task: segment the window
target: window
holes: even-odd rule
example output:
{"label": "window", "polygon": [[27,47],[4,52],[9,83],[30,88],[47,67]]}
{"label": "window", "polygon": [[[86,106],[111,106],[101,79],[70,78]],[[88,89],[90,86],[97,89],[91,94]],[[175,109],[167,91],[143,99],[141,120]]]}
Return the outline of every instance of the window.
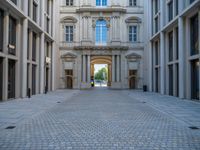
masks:
{"label": "window", "polygon": [[129,6],[136,6],[137,4],[137,0],[129,0]]}
{"label": "window", "polygon": [[171,21],[173,18],[173,1],[171,0],[168,4],[168,21]]}
{"label": "window", "polygon": [[178,1],[180,0],[176,0],[176,15],[178,15],[179,11],[179,2]]}
{"label": "window", "polygon": [[16,5],[17,5],[17,0],[10,0]]}
{"label": "window", "polygon": [[37,5],[34,1],[33,3],[33,19],[36,23],[37,19]]}
{"label": "window", "polygon": [[65,29],[65,38],[66,42],[73,42],[73,26],[66,26]]}
{"label": "window", "polygon": [[107,24],[105,20],[98,20],[96,23],[96,44],[99,45],[100,44],[101,45],[105,45],[107,42]]}
{"label": "window", "polygon": [[155,42],[155,65],[158,65],[159,63],[159,47],[158,42],[159,41]]}
{"label": "window", "polygon": [[199,60],[193,60],[191,63],[191,98],[194,99],[199,99]]}
{"label": "window", "polygon": [[195,16],[191,18],[190,25],[190,38],[191,42],[190,40],[191,46],[190,44],[191,50],[191,55],[195,55],[199,53],[199,35],[198,37],[199,31],[199,27],[198,14],[195,15]]}
{"label": "window", "polygon": [[46,9],[48,15],[49,13],[49,9],[50,3],[49,5],[50,1],[51,0],[47,0]]}
{"label": "window", "polygon": [[32,95],[35,95],[36,93],[36,80],[37,82],[36,77],[36,70],[37,66],[36,65],[32,65]]}
{"label": "window", "polygon": [[155,14],[157,14],[159,9],[158,0],[155,0]]}
{"label": "window", "polygon": [[73,6],[73,0],[66,0],[66,6]]}
{"label": "window", "polygon": [[137,42],[137,26],[129,26],[129,42]]}
{"label": "window", "polygon": [[30,33],[30,29],[28,27],[27,38],[27,60],[29,59],[29,55],[30,41],[30,36],[29,38]]}
{"label": "window", "polygon": [[169,61],[173,61],[173,32],[171,32],[168,34],[168,38],[169,42],[168,44],[169,50],[168,48],[169,52],[168,50],[169,57]]}
{"label": "window", "polygon": [[16,72],[15,67],[15,61],[14,60],[10,60],[9,58],[8,63],[8,99],[13,98],[15,98],[15,72],[16,74],[15,70]]}
{"label": "window", "polygon": [[3,51],[3,27],[4,21],[3,23],[4,15],[4,14],[2,10],[0,10],[0,51]]}
{"label": "window", "polygon": [[194,2],[196,0],[190,0],[190,4]]}
{"label": "window", "polygon": [[33,37],[32,41],[33,39],[32,44],[32,60],[35,61],[36,61],[36,44],[37,34],[33,32]]}
{"label": "window", "polygon": [[96,6],[107,6],[107,0],[96,0]]}
{"label": "window", "polygon": [[176,29],[176,58],[178,61],[179,57],[179,35],[178,26]]}
{"label": "window", "polygon": [[158,22],[158,17],[156,17],[155,20],[155,33],[159,32],[158,31],[159,25],[158,26],[159,20]]}
{"label": "window", "polygon": [[49,32],[50,20],[47,16],[46,21],[46,30],[48,34]]}
{"label": "window", "polygon": [[172,95],[173,97],[173,90],[174,92],[173,87],[173,65],[169,65],[169,81],[168,79],[169,83],[169,95]]}
{"label": "window", "polygon": [[10,15],[9,20],[9,48],[8,52],[9,50],[9,54],[15,55],[16,45],[16,20],[12,17]]}

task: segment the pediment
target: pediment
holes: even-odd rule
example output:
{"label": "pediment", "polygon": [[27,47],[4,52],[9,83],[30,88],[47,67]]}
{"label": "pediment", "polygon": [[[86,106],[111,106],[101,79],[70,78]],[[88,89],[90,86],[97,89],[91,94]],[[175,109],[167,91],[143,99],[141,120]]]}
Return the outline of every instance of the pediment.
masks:
{"label": "pediment", "polygon": [[63,18],[59,21],[62,23],[77,23],[79,21],[77,19],[71,16],[68,16]]}
{"label": "pediment", "polygon": [[124,21],[127,23],[141,23],[143,21],[138,17],[133,16],[128,18]]}
{"label": "pediment", "polygon": [[64,54],[60,57],[63,58],[77,58],[77,55],[71,52],[68,52]]}
{"label": "pediment", "polygon": [[130,59],[141,59],[141,55],[135,53],[131,53],[125,56],[127,57],[125,58]]}

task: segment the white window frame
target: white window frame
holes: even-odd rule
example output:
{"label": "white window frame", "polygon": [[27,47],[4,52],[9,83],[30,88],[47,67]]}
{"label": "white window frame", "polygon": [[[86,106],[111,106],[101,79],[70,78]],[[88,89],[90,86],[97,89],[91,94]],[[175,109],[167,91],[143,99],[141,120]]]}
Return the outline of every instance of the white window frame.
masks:
{"label": "white window frame", "polygon": [[[64,37],[64,41],[68,43],[70,43],[74,42],[74,26],[72,25],[65,25],[64,28],[65,31],[64,34],[65,32]],[[69,27],[68,31],[69,29],[69,33],[66,32],[66,28]],[[67,38],[67,33],[68,35],[68,39],[69,39],[67,42],[66,36]],[[70,28],[70,27],[72,27],[72,34]],[[70,34],[71,35],[73,36],[71,40],[71,38]]]}
{"label": "white window frame", "polygon": [[[69,0],[65,0],[65,6],[74,6],[74,0]],[[69,2],[69,5],[67,5],[67,1]]]}
{"label": "white window frame", "polygon": [[[128,28],[128,41],[134,43],[138,42],[138,38],[139,40],[138,35],[138,29],[139,29],[138,25],[132,24],[134,25],[129,25]],[[136,30],[134,33],[133,29],[131,33],[130,31],[130,27],[134,28],[135,26]],[[132,35],[132,41],[130,41],[130,37],[129,39],[130,35]],[[134,37],[134,36],[136,36],[136,41]]]}
{"label": "white window frame", "polygon": [[[127,1],[129,2],[128,6],[133,7],[137,6],[137,0],[131,0]],[[131,3],[132,1],[132,5],[130,5]]]}
{"label": "white window frame", "polygon": [[108,3],[108,1],[106,0],[106,5],[103,5],[103,0],[100,0],[100,5],[97,5],[97,0],[94,2],[96,2],[96,6],[99,7],[107,7]]}
{"label": "white window frame", "polygon": [[[99,26],[100,30],[100,41],[98,42],[96,42],[96,33],[97,35],[96,30],[95,28],[95,44],[98,45],[106,45],[107,44],[107,40],[108,36],[106,32],[106,42],[103,41],[103,27],[107,27],[106,23],[105,25],[100,24]],[[104,21],[106,22],[105,19]],[[97,19],[97,21],[98,21],[98,20]],[[97,23],[97,22],[96,21],[96,23]],[[97,28],[97,25],[96,26]]]}

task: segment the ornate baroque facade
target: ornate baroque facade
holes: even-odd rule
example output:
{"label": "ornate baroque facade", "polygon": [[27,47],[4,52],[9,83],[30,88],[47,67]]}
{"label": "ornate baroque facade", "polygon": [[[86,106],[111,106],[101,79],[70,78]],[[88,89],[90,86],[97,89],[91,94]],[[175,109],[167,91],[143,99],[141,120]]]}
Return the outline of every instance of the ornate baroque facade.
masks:
{"label": "ornate baroque facade", "polygon": [[91,87],[90,83],[91,79],[94,75],[94,64],[108,64],[108,75],[109,73],[108,85],[112,88],[123,89],[134,88],[136,89],[141,88],[144,83],[144,43],[144,4],[143,0],[128,2],[130,1],[107,0],[109,1],[82,0],[70,1],[62,0],[60,4],[60,65],[60,88],[72,88],[83,89]]}

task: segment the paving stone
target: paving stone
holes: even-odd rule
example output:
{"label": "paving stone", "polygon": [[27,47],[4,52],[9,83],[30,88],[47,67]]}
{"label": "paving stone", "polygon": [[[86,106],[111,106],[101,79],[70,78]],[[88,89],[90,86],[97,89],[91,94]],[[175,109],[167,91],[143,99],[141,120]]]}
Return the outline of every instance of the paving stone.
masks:
{"label": "paving stone", "polygon": [[60,150],[73,149],[81,150],[80,149],[88,150],[101,149],[103,150],[108,149],[114,150],[118,149],[151,150],[200,150],[200,130],[192,130],[188,128],[190,125],[199,126],[200,118],[200,104],[197,102],[193,102],[172,97],[151,93],[145,93],[138,91],[98,90],[78,91],[70,90],[61,90],[44,95],[39,95],[35,96],[30,99],[16,100],[0,103],[0,124],[8,125],[12,122],[17,128],[7,130],[1,126],[0,131],[0,149],[6,150],[13,149],[32,149],[36,150],[40,149],[47,150],[56,149]]}

